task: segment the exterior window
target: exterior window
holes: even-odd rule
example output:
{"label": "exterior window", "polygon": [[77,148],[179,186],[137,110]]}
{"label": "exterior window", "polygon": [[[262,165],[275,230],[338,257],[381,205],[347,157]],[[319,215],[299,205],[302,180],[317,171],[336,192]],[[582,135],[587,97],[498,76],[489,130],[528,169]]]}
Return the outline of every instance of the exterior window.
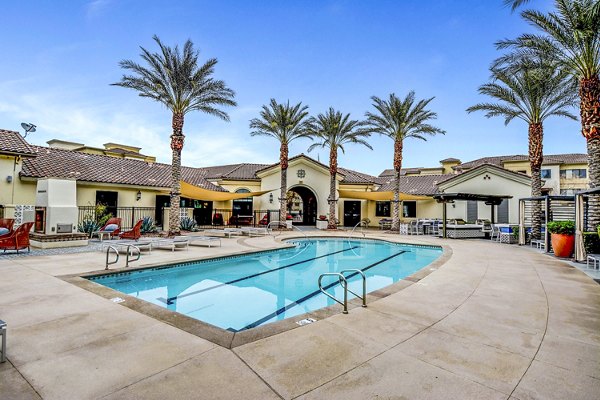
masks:
{"label": "exterior window", "polygon": [[378,217],[390,217],[391,215],[391,202],[387,201],[377,201],[376,204],[376,211],[375,215]]}
{"label": "exterior window", "polygon": [[542,169],[541,172],[541,178],[544,179],[551,179],[552,177],[551,170],[549,169]]}
{"label": "exterior window", "polygon": [[403,217],[406,218],[416,218],[416,201],[407,201],[403,202]]}
{"label": "exterior window", "polygon": [[587,173],[586,169],[568,169],[566,170],[561,170],[560,173],[560,178],[565,179],[584,179],[587,177]]}

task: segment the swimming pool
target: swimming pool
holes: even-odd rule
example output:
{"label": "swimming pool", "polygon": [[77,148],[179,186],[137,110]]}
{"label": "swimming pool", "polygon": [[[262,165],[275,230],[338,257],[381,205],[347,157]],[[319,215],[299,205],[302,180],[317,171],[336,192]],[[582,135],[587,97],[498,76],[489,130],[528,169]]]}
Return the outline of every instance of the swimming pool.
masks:
{"label": "swimming pool", "polygon": [[[248,254],[97,276],[87,278],[97,283],[168,309],[234,332],[240,331],[305,313],[334,304],[332,300],[319,291],[317,280],[320,274],[348,269],[361,269],[367,277],[367,291],[371,292],[396,282],[428,265],[442,254],[441,247],[398,244],[379,240],[331,238],[313,238],[288,240],[294,247]],[[329,292],[339,298],[344,294],[335,276],[323,281]],[[348,280],[349,288],[357,293],[361,293],[363,281],[357,274]]]}

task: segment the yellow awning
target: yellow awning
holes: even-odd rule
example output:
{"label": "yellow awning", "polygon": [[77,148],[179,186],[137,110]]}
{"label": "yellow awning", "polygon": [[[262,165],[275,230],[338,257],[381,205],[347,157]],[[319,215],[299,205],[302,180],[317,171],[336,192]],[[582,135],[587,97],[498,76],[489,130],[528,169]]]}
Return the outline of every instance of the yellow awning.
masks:
{"label": "yellow awning", "polygon": [[181,188],[181,196],[184,197],[196,200],[217,201],[224,201],[245,198],[253,196],[260,196],[276,189],[264,191],[241,193],[224,192],[209,190],[182,181],[180,182]]}
{"label": "yellow awning", "polygon": [[[343,190],[338,190],[340,198],[362,199],[366,200],[381,201],[389,201],[394,199],[394,191],[369,192],[365,191]],[[415,195],[400,192],[399,200],[423,200],[432,199],[429,196]]]}

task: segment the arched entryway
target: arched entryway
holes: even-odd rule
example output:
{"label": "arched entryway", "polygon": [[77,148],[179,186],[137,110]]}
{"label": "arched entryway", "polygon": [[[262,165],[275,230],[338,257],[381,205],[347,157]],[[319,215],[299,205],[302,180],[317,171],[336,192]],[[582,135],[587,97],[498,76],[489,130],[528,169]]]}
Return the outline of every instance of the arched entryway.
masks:
{"label": "arched entryway", "polygon": [[296,186],[289,189],[286,197],[287,201],[287,208],[288,212],[294,219],[294,224],[303,225],[315,225],[317,218],[317,198],[314,192],[306,186]]}

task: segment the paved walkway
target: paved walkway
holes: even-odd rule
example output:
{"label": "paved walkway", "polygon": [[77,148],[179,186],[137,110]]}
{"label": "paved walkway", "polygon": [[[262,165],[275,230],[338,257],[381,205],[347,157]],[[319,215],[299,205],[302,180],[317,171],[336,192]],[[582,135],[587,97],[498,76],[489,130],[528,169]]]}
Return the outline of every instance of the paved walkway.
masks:
{"label": "paved walkway", "polygon": [[[396,293],[360,308],[229,350],[110,301],[54,277],[101,269],[104,255],[96,253],[24,258],[0,261],[0,318],[9,323],[8,362],[0,365],[0,399],[204,399],[369,399],[373,398],[428,399],[598,399],[600,395],[600,286],[575,268],[531,249],[480,241],[448,241],[418,237],[418,241],[451,246],[453,255],[446,263],[426,277]],[[160,250],[142,259],[147,263],[236,252],[250,248],[272,247],[276,244],[271,237],[247,239],[224,239],[222,249],[197,248],[175,253]],[[412,237],[395,237],[408,243],[416,240]]]}

